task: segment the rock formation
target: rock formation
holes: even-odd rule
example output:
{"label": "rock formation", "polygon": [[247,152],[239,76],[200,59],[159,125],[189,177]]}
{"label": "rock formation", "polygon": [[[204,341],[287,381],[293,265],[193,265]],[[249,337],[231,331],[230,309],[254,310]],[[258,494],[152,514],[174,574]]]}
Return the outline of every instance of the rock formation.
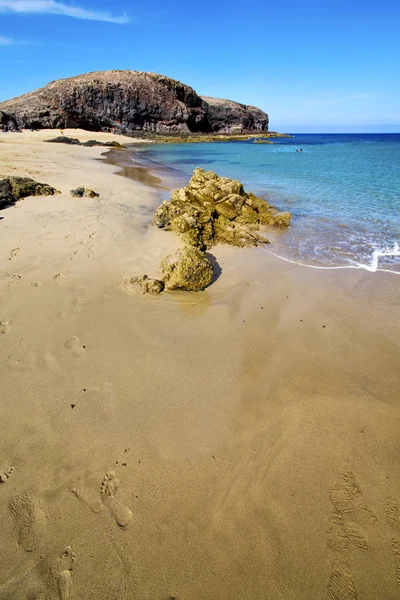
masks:
{"label": "rock formation", "polygon": [[107,142],[102,142],[95,140],[89,140],[86,142],[80,142],[80,140],[76,138],[72,138],[64,136],[60,136],[49,140],[45,140],[45,142],[50,143],[62,143],[72,145],[77,145],[87,147],[93,147],[97,146],[106,147],[117,149],[125,149],[125,146],[115,141]]}
{"label": "rock formation", "polygon": [[20,177],[10,177],[0,180],[0,210],[13,205],[22,198],[30,196],[42,195],[46,196],[50,195],[59,194],[60,192],[46,184],[36,182],[33,179]]}
{"label": "rock formation", "polygon": [[0,103],[0,129],[41,128],[55,128],[78,127],[93,131],[108,130],[112,128],[121,133],[130,133],[141,131],[164,133],[216,132],[231,132],[268,130],[268,116],[259,109],[234,102],[201,97],[190,87],[170,78],[161,75],[128,70],[95,72],[55,81],[40,89],[16,98]]}
{"label": "rock formation", "polygon": [[259,108],[238,103],[233,101],[203,96],[202,99],[207,103],[207,115],[212,131],[230,133],[240,133],[243,131],[268,131],[268,116],[262,111]]}
{"label": "rock formation", "polygon": [[172,192],[170,200],[163,202],[156,212],[154,222],[159,228],[174,231],[180,235],[185,245],[175,253],[162,260],[161,265],[163,276],[162,281],[150,279],[145,275],[131,278],[131,283],[138,283],[144,292],[159,293],[164,289],[169,290],[200,291],[210,285],[213,277],[213,268],[204,251],[218,243],[224,243],[236,246],[258,246],[270,242],[257,232],[260,226],[287,228],[290,224],[291,213],[287,212],[280,213],[264,200],[251,193],[246,193],[240,181],[218,176],[212,172],[197,168],[186,187]]}
{"label": "rock formation", "polygon": [[158,227],[177,232],[187,244],[201,248],[210,248],[219,242],[242,247],[247,246],[258,246],[269,242],[264,237],[259,235],[257,231],[261,225],[284,228],[289,226],[291,214],[287,212],[280,213],[265,201],[251,193],[246,193],[240,181],[221,177],[210,171],[206,173],[203,169],[197,168],[187,186],[171,193],[171,200],[163,202],[156,212],[154,222]]}
{"label": "rock formation", "polygon": [[70,191],[71,196],[80,198],[85,197],[93,198],[101,196],[100,195],[100,194],[91,189],[87,189],[83,187],[80,187]]}
{"label": "rock formation", "polygon": [[197,291],[203,290],[211,283],[213,275],[213,268],[210,262],[202,251],[192,246],[187,245],[163,259],[161,263],[162,275],[166,290]]}
{"label": "rock formation", "polygon": [[163,280],[153,279],[149,278],[146,274],[130,278],[130,283],[135,283],[139,285],[142,289],[143,293],[159,294],[164,290],[165,286]]}

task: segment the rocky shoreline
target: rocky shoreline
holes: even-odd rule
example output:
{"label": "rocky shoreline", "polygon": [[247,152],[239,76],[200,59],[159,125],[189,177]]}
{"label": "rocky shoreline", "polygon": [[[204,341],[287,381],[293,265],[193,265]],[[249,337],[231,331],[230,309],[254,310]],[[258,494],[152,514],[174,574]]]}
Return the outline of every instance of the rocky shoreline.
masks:
{"label": "rocky shoreline", "polygon": [[217,244],[226,244],[239,247],[255,247],[270,243],[263,233],[259,233],[260,228],[273,227],[284,229],[290,226],[291,213],[287,212],[279,212],[263,199],[245,191],[240,181],[222,177],[211,171],[207,172],[200,168],[196,168],[187,186],[183,188],[172,191],[170,200],[164,201],[156,211],[153,223],[159,228],[177,233],[185,245],[175,253],[162,260],[161,267],[164,276],[161,280],[148,278],[147,274],[133,277],[130,282],[139,284],[145,293],[159,293],[165,290],[199,291],[206,288],[213,280],[213,268],[205,252]]}

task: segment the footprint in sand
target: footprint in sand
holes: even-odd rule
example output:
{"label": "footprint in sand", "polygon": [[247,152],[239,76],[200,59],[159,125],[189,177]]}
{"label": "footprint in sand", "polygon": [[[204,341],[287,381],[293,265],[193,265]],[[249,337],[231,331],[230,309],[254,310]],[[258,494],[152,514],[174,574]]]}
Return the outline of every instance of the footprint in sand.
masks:
{"label": "footprint in sand", "polygon": [[59,282],[61,282],[66,279],[66,276],[59,272],[53,276],[54,281]]}
{"label": "footprint in sand", "polygon": [[10,253],[9,260],[11,260],[16,257],[19,253],[21,248],[17,247],[13,249],[12,249]]}
{"label": "footprint in sand", "polygon": [[80,356],[85,352],[86,346],[81,343],[80,339],[76,336],[72,336],[72,337],[68,339],[65,343],[65,348],[71,351],[74,356]]}
{"label": "footprint in sand", "polygon": [[326,530],[328,547],[334,550],[347,550],[349,546],[349,539],[346,531],[344,518],[342,514],[338,512],[334,512],[331,517],[327,520],[326,525]]}
{"label": "footprint in sand", "polygon": [[25,551],[30,552],[36,549],[40,542],[43,534],[44,524],[44,516],[41,511],[27,493],[22,493],[13,498],[10,503],[9,508],[17,523],[18,529],[18,543]]}
{"label": "footprint in sand", "polygon": [[349,546],[350,541],[359,548],[368,549],[368,543],[364,532],[355,519],[359,518],[371,523],[375,522],[378,520],[374,512],[368,505],[361,502],[362,494],[360,487],[356,480],[354,473],[350,471],[346,471],[342,473],[342,483],[334,485],[330,490],[330,498],[334,507],[334,511],[327,521],[326,526],[327,539],[328,547],[334,550],[347,550]]}
{"label": "footprint in sand", "polygon": [[0,321],[0,334],[5,334],[9,333],[11,324],[11,322],[7,321]]}
{"label": "footprint in sand", "polygon": [[400,529],[400,508],[396,500],[390,497],[386,497],[384,505],[387,522],[395,528]]}
{"label": "footprint in sand", "polygon": [[355,522],[346,520],[342,514],[338,513],[334,513],[327,521],[326,528],[328,547],[334,550],[347,550],[349,546],[349,541],[350,541],[359,548],[368,549],[368,543],[364,534],[360,527]]}
{"label": "footprint in sand", "polygon": [[71,547],[69,545],[64,551],[56,560],[51,568],[49,582],[49,587],[52,594],[51,598],[57,598],[60,600],[72,600],[72,578],[71,576],[76,558],[76,556]]}
{"label": "footprint in sand", "polygon": [[400,588],[400,543],[397,539],[393,539],[391,543],[391,548],[394,554],[396,562],[396,583],[398,588]]}
{"label": "footprint in sand", "polygon": [[11,286],[20,282],[22,278],[20,275],[16,274],[12,274],[8,276],[9,278],[7,285],[8,288],[12,287]]}
{"label": "footprint in sand", "polygon": [[14,471],[14,467],[12,466],[11,466],[9,468],[0,472],[0,483],[6,483],[7,481],[11,476]]}
{"label": "footprint in sand", "polygon": [[357,600],[357,594],[352,575],[346,563],[344,563],[336,559],[333,563],[331,576],[327,588],[327,600]]}
{"label": "footprint in sand", "polygon": [[354,499],[347,488],[342,485],[338,484],[330,489],[330,498],[332,503],[337,511],[341,513],[350,513],[355,511]]}
{"label": "footprint in sand", "polygon": [[116,500],[116,496],[119,486],[119,482],[116,476],[115,472],[111,471],[106,473],[101,485],[100,493],[104,503],[109,509],[114,516],[117,523],[121,528],[126,528],[132,519],[132,513],[129,508],[120,503]]}

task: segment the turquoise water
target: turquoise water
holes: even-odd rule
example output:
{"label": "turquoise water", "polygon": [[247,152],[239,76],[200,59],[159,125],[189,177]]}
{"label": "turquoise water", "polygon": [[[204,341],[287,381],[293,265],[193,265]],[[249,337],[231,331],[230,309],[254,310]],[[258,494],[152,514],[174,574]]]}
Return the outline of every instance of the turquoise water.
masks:
{"label": "turquoise water", "polygon": [[267,248],[283,258],[304,264],[323,267],[362,266],[371,270],[384,269],[400,273],[400,134],[296,134],[295,138],[276,140],[273,145],[258,145],[251,142],[151,145],[139,151],[140,162],[155,167],[163,166],[166,176],[174,180],[175,185],[185,185],[195,167],[199,166],[225,176],[242,180],[246,189],[267,197],[278,209],[292,211],[292,226],[288,231],[273,237],[273,244]]}

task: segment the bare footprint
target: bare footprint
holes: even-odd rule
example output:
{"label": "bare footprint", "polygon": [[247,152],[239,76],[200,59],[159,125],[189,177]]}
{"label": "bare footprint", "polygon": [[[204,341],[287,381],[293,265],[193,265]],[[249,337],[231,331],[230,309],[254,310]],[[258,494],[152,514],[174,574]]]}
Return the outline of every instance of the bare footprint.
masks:
{"label": "bare footprint", "polygon": [[384,504],[386,517],[388,523],[394,527],[400,529],[400,509],[398,504],[396,500],[392,498],[387,497]]}
{"label": "bare footprint", "polygon": [[352,575],[346,563],[341,562],[341,561],[337,559],[333,561],[332,573],[327,588],[327,600],[357,600],[357,594]]}
{"label": "bare footprint", "polygon": [[132,513],[129,508],[118,502],[115,498],[119,487],[119,482],[114,472],[112,471],[106,473],[101,485],[100,493],[105,504],[114,516],[117,523],[121,528],[126,528],[132,519]]}
{"label": "bare footprint", "polygon": [[0,483],[5,483],[9,479],[12,474],[14,470],[14,468],[15,467],[11,466],[9,468],[1,472],[0,473]]}
{"label": "bare footprint", "polygon": [[14,497],[11,501],[9,506],[11,513],[16,520],[18,528],[18,543],[25,551],[30,552],[36,549],[41,540],[44,525],[41,511],[30,497],[25,492]]}
{"label": "bare footprint", "polygon": [[62,280],[66,279],[66,276],[59,272],[53,276],[54,281],[59,282],[64,281]]}
{"label": "bare footprint", "polygon": [[5,334],[9,333],[11,324],[9,321],[0,321],[0,334]]}
{"label": "bare footprint", "polygon": [[60,600],[72,600],[72,578],[71,576],[76,558],[76,556],[71,547],[69,545],[64,551],[56,560],[51,568],[50,575],[49,586],[52,593],[52,597],[57,598]]}
{"label": "bare footprint", "polygon": [[84,352],[86,347],[81,343],[80,339],[76,336],[72,336],[72,337],[68,339],[65,343],[65,348],[71,351],[74,356],[81,356]]}
{"label": "bare footprint", "polygon": [[19,254],[21,248],[17,247],[13,249],[12,249],[10,253],[9,260],[11,260]]}

